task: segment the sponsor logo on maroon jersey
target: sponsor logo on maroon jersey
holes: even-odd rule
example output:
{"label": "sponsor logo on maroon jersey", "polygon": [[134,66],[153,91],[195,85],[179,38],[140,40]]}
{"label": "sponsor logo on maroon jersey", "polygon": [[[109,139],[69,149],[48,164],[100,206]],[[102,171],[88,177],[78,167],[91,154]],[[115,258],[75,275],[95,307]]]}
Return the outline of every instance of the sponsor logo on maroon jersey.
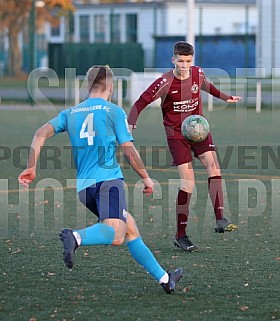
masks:
{"label": "sponsor logo on maroon jersey", "polygon": [[175,102],[173,103],[174,111],[177,112],[191,112],[198,108],[199,103],[198,98],[193,98],[195,99],[184,100],[186,101]]}
{"label": "sponsor logo on maroon jersey", "polygon": [[199,89],[199,88],[198,84],[194,83],[191,88],[191,92],[194,94],[197,94]]}

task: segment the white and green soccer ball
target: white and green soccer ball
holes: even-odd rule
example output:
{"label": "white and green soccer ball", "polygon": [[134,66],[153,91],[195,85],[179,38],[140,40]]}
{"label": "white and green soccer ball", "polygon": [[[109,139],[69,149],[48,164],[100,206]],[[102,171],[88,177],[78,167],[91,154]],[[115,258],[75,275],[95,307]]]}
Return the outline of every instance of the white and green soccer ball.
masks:
{"label": "white and green soccer ball", "polygon": [[182,134],[187,141],[194,143],[196,143],[204,141],[207,137],[209,133],[210,129],[209,123],[208,122],[203,116],[199,115],[193,115],[189,116],[185,119],[184,120],[181,126],[181,130]]}

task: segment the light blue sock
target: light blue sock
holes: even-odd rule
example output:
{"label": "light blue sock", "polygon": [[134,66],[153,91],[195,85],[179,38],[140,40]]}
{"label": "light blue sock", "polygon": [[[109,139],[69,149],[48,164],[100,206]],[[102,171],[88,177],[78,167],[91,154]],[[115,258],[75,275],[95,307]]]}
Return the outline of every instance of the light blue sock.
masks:
{"label": "light blue sock", "polygon": [[166,272],[159,264],[152,253],[143,241],[141,237],[139,237],[135,239],[126,243],[132,256],[137,262],[141,265],[158,281],[161,279]]}
{"label": "light blue sock", "polygon": [[81,246],[96,245],[111,245],[114,239],[115,233],[114,228],[103,223],[97,223],[92,226],[79,230],[74,231],[80,234],[81,240]]}

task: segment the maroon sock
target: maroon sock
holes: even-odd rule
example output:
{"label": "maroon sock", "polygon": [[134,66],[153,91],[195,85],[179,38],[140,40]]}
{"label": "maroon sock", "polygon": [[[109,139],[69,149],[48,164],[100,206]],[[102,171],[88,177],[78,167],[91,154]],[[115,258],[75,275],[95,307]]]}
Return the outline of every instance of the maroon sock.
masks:
{"label": "maroon sock", "polygon": [[192,194],[184,191],[183,190],[179,190],[176,202],[176,206],[177,226],[177,230],[176,237],[177,239],[185,236],[186,234],[186,228],[188,219],[189,209],[189,205],[191,197]]}
{"label": "maroon sock", "polygon": [[222,178],[223,177],[219,176],[208,177],[208,190],[214,209],[216,220],[219,220],[223,218],[224,206],[224,202],[222,186]]}

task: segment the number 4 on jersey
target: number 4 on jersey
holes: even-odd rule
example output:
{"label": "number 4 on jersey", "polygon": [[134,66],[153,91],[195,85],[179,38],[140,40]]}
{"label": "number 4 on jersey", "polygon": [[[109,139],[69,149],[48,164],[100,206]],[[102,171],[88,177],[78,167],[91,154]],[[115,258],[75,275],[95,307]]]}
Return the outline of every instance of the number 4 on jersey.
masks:
{"label": "number 4 on jersey", "polygon": [[88,142],[88,145],[93,145],[94,142],[93,137],[95,136],[95,132],[93,129],[93,122],[94,124],[93,115],[94,117],[93,113],[92,113],[87,116],[82,125],[82,127],[80,131],[80,138],[87,138]]}

